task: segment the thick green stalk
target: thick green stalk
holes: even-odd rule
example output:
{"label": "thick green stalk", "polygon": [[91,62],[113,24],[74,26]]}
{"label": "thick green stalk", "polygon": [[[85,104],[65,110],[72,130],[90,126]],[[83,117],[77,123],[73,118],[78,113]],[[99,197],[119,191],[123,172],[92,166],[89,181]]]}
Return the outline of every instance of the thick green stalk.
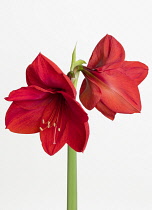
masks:
{"label": "thick green stalk", "polygon": [[68,164],[67,168],[68,166],[67,175],[67,210],[77,210],[77,156],[76,151],[75,151],[70,147],[68,145]]}
{"label": "thick green stalk", "polygon": [[[77,154],[75,150],[74,150],[69,146],[68,145],[68,149],[67,162],[68,160],[67,167],[67,210],[77,210]],[[76,76],[78,77],[71,81],[76,89],[79,74]]]}
{"label": "thick green stalk", "polygon": [[[68,146],[68,153],[67,162],[68,160],[67,169],[67,210],[77,210],[77,155],[76,151],[72,149],[72,148]],[[69,73],[69,77],[70,77],[73,84],[75,88],[76,88],[78,80],[79,74],[79,72],[77,68],[81,66],[86,62],[82,60],[80,60],[76,61],[76,47],[75,47],[72,54],[72,60],[70,70],[71,76]],[[74,132],[73,130],[72,132]]]}

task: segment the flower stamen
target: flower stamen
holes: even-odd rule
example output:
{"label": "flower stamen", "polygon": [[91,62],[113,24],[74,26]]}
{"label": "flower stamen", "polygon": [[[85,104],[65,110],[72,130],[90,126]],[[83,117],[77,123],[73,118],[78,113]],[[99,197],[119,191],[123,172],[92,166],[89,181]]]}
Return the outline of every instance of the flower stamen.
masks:
{"label": "flower stamen", "polygon": [[56,131],[57,127],[55,127],[55,129],[53,139],[53,144],[56,144]]}
{"label": "flower stamen", "polygon": [[[53,144],[56,144],[57,142],[58,136],[58,132],[60,132],[60,119],[62,111],[62,99],[60,96],[60,99],[54,109],[50,112],[50,116],[49,116],[46,118],[42,119],[42,123],[40,129],[39,127],[40,131],[43,131],[47,129],[51,129],[51,131],[53,135],[52,138],[53,136]],[[53,99],[51,100],[56,100],[56,97]],[[54,102],[55,104],[57,103],[55,102]]]}
{"label": "flower stamen", "polygon": [[49,120],[48,123],[47,128],[50,128],[51,127],[50,122]]}
{"label": "flower stamen", "polygon": [[40,131],[41,131],[45,130],[41,127],[39,127]]}

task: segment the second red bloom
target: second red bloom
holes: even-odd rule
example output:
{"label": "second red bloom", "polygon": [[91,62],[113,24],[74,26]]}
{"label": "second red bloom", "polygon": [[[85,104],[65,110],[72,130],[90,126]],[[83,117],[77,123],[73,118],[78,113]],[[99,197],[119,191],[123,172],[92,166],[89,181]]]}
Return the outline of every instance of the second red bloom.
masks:
{"label": "second red bloom", "polygon": [[113,121],[116,113],[124,113],[128,114],[140,112],[141,108],[140,94],[139,93],[138,86],[143,80],[147,75],[148,71],[148,67],[144,64],[140,62],[130,61],[124,61],[125,56],[125,52],[121,44],[113,37],[107,34],[97,45],[94,50],[88,63],[87,67],[84,67],[82,71],[85,77],[80,90],[80,99],[82,103],[86,108],[90,110],[94,108],[98,109],[101,113]]}

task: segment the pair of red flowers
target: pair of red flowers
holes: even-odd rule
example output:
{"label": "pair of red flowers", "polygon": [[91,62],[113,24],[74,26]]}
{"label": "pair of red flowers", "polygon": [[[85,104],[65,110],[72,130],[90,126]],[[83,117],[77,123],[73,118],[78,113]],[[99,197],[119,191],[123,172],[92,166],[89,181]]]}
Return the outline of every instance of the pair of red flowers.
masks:
{"label": "pair of red flowers", "polygon": [[[26,134],[40,132],[40,136],[44,150],[50,155],[54,154],[63,147],[65,143],[66,143],[77,152],[81,152],[85,149],[89,135],[88,116],[75,99],[76,97],[76,91],[70,79],[51,61],[43,55],[39,54],[32,64],[27,67],[26,74],[26,78],[28,86],[12,91],[6,99],[9,101],[13,101],[6,114],[6,128],[13,132]],[[125,53],[121,44],[113,37],[107,34],[96,46],[92,54],[87,67],[81,65],[81,70],[85,77],[80,90],[80,100],[85,107],[90,110],[95,107],[105,116],[113,120],[116,113],[128,113],[128,114],[140,112],[141,108],[140,96],[139,93],[138,86],[146,76],[148,72],[148,67],[144,64],[140,62],[128,61],[124,61]]]}

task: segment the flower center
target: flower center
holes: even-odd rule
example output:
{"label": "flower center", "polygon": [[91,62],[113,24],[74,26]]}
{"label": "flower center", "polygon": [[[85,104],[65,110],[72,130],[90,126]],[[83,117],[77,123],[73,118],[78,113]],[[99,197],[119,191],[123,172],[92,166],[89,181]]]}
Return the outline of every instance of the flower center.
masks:
{"label": "flower center", "polygon": [[62,109],[62,97],[58,96],[59,97],[54,97],[51,101],[47,108],[46,109],[44,114],[44,118],[43,118],[41,123],[41,127],[39,127],[40,131],[42,131],[42,132],[47,129],[53,129],[53,144],[56,144],[56,140],[57,132],[61,132],[59,131],[61,130],[59,125],[61,120],[60,121]]}

